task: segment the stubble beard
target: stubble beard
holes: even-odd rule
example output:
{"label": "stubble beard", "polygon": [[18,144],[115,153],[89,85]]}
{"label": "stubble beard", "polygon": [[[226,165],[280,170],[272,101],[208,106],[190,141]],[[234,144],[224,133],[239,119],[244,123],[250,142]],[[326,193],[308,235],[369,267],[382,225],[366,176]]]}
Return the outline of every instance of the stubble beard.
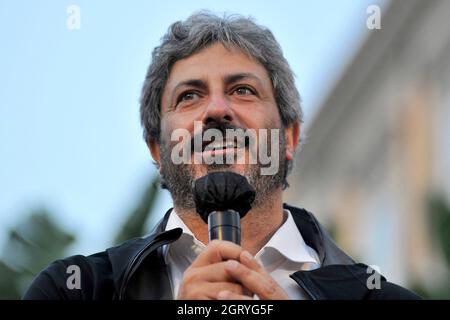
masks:
{"label": "stubble beard", "polygon": [[192,187],[195,180],[211,172],[224,171],[232,171],[245,176],[250,184],[256,191],[255,199],[252,206],[253,209],[272,208],[272,198],[275,190],[282,187],[286,165],[286,160],[284,154],[286,144],[284,130],[280,130],[280,143],[278,159],[279,159],[279,167],[276,173],[272,175],[261,175],[261,168],[263,168],[258,159],[256,164],[237,165],[233,164],[174,164],[171,159],[171,153],[173,146],[169,141],[161,139],[161,182],[162,188],[167,189],[171,194],[175,208],[180,211],[187,212],[195,212],[195,205],[192,192]]}

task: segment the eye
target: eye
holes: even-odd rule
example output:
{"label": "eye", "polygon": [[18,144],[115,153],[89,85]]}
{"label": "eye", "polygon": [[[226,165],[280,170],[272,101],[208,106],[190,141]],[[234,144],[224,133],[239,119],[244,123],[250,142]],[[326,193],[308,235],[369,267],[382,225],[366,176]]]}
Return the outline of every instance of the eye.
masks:
{"label": "eye", "polygon": [[184,101],[191,101],[196,99],[200,96],[195,92],[191,91],[181,93],[177,100],[177,104]]}
{"label": "eye", "polygon": [[233,94],[242,95],[240,96],[247,95],[253,95],[256,93],[253,90],[248,87],[245,86],[241,86],[237,88],[233,91]]}

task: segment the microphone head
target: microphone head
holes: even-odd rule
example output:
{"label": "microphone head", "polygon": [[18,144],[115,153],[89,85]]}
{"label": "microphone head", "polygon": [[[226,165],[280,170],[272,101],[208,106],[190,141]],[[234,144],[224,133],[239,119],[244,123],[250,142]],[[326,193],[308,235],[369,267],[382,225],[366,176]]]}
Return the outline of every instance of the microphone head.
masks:
{"label": "microphone head", "polygon": [[194,181],[193,192],[194,199],[197,211],[205,222],[208,223],[208,215],[214,211],[223,211],[231,209],[238,212],[241,218],[245,216],[250,209],[255,197],[255,191],[244,176],[233,172],[212,172]]}

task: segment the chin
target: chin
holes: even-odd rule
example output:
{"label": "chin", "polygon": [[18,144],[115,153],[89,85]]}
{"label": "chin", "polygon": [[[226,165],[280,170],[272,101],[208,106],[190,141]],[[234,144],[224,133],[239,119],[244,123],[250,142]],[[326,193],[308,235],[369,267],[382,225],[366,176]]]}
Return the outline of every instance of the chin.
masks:
{"label": "chin", "polygon": [[204,165],[197,165],[195,171],[195,179],[197,179],[204,176],[209,173],[216,172],[223,172],[227,171],[232,172],[243,175],[245,175],[245,165],[241,165],[219,164],[214,164],[208,165],[202,164]]}

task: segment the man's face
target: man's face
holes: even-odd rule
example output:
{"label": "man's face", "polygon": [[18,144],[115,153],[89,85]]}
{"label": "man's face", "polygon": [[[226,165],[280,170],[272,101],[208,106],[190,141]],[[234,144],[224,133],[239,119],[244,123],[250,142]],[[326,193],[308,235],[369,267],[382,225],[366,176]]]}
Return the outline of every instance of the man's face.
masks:
{"label": "man's face", "polygon": [[[162,95],[161,104],[161,143],[151,142],[150,147],[153,158],[159,163],[161,175],[174,200],[176,206],[189,209],[194,207],[191,192],[192,182],[210,172],[228,170],[244,175],[257,191],[255,203],[272,190],[281,186],[286,160],[292,158],[299,127],[282,129],[281,120],[274,96],[271,81],[265,68],[236,48],[229,49],[220,44],[214,44],[187,58],[177,61],[173,66]],[[247,144],[243,149],[244,161],[236,161],[238,156],[234,157],[234,163],[219,164],[195,163],[174,164],[172,150],[179,141],[171,141],[171,135],[175,130],[183,129],[193,137],[210,128],[218,128],[226,138],[225,129],[254,129],[258,141],[260,129],[268,129],[269,142],[271,134],[270,129],[279,129],[279,136],[277,157],[280,163],[275,174],[262,176],[260,172],[261,163],[250,164],[250,152],[252,147]],[[205,141],[200,149],[189,148],[192,158],[203,159],[213,156],[225,157],[230,153],[237,154],[235,145],[226,146],[226,140],[219,149],[208,150]],[[193,139],[185,139],[184,144],[193,142]]]}

